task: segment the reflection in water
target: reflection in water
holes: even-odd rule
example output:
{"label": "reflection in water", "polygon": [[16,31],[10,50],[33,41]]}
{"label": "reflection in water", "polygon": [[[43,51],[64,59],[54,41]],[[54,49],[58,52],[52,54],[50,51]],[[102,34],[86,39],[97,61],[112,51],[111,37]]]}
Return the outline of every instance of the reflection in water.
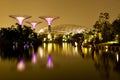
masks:
{"label": "reflection in water", "polygon": [[[69,53],[71,51],[69,50],[68,49],[68,45],[70,45],[66,43],[62,43],[62,45],[63,51],[62,49],[63,53],[67,53],[66,52]],[[67,51],[68,51],[69,52],[67,52]]]}
{"label": "reflection in water", "polygon": [[51,53],[50,55],[49,53],[47,62],[46,67],[49,68],[53,68],[53,63]]}
{"label": "reflection in water", "polygon": [[[100,79],[101,78],[106,80],[107,78],[107,80],[111,77],[113,73],[112,72],[111,74],[112,70],[116,69],[115,70],[120,72],[119,56],[120,51],[113,51],[106,49],[104,50],[100,50],[102,51],[98,50],[100,51],[96,50],[94,52],[94,62],[96,70],[99,71],[100,75]],[[115,54],[116,53],[118,54]]]}
{"label": "reflection in water", "polygon": [[75,42],[75,46],[78,46],[77,42]]}
{"label": "reflection in water", "polygon": [[120,73],[120,63],[119,59],[120,55],[120,51],[114,51],[110,50],[106,47],[104,50],[98,49],[95,50],[91,48],[83,48],[81,49],[81,53],[84,58],[85,59],[89,57],[90,60],[92,58],[93,61],[95,66],[96,70],[99,71],[100,77],[101,80],[105,79],[106,80],[110,80],[108,79],[112,80],[109,78],[114,75],[111,74],[113,74],[112,70],[114,70]]}
{"label": "reflection in water", "polygon": [[41,47],[42,46],[38,47],[38,53],[40,57],[40,58],[44,58],[42,57],[46,54],[43,52],[43,48]]}
{"label": "reflection in water", "polygon": [[116,72],[120,73],[120,59],[119,61],[120,56],[120,52],[116,52],[116,60],[115,64],[114,69]]}
{"label": "reflection in water", "polygon": [[[6,59],[9,60],[13,61],[16,59],[18,62],[19,58],[20,60],[16,66],[18,71],[24,71],[26,67],[27,66],[25,65],[32,64],[36,64],[36,65],[35,68],[37,71],[42,70],[44,74],[44,71],[41,67],[36,67],[37,66],[41,66],[39,65],[45,64],[44,68],[45,67],[46,67],[50,69],[54,69],[55,64],[54,64],[52,59],[54,56],[54,59],[55,63],[59,64],[60,66],[58,70],[63,70],[63,74],[67,75],[64,73],[71,74],[68,70],[72,69],[72,71],[77,70],[82,72],[78,72],[80,73],[84,73],[84,70],[87,72],[86,70],[90,68],[90,67],[87,63],[86,65],[87,61],[90,65],[94,65],[92,70],[91,68],[90,71],[90,76],[91,74],[95,75],[90,77],[96,77],[96,80],[99,78],[99,80],[111,80],[117,76],[119,78],[116,74],[120,74],[120,59],[119,61],[120,55],[120,51],[114,51],[110,50],[106,47],[107,48],[103,50],[99,49],[95,49],[83,47],[82,48],[78,46],[73,46],[69,43],[55,44],[57,43],[45,43],[41,46],[39,46],[35,51],[32,47],[27,49],[14,48],[14,51],[9,49],[13,49],[13,47],[8,49],[0,50],[0,62],[4,62]],[[42,62],[38,63],[36,62],[40,60]],[[75,73],[74,74],[74,78],[76,74],[78,75],[78,73]],[[99,74],[100,77],[96,76]],[[27,71],[30,71],[31,73],[31,69]],[[55,72],[57,72],[57,67],[56,70]],[[46,73],[48,71],[46,70],[45,70]],[[47,62],[46,64],[46,60],[47,58]],[[70,68],[68,68],[69,65]],[[94,69],[95,73],[93,71]],[[113,77],[112,78],[112,79],[109,78]],[[81,63],[78,62],[80,61]],[[81,57],[82,55],[82,59]],[[20,59],[21,57],[22,59]],[[66,65],[67,67],[65,67]],[[26,68],[28,69],[30,68]],[[114,80],[116,80],[115,78]],[[82,63],[84,64],[81,64]],[[80,66],[82,67],[79,67]],[[42,69],[39,69],[40,68]],[[89,71],[88,72],[89,74]],[[82,71],[83,70],[83,72]]]}
{"label": "reflection in water", "polygon": [[[103,54],[97,56],[98,58],[98,63],[94,63],[97,64],[95,66],[96,68],[100,73],[101,78],[109,78],[110,74],[111,67],[110,66],[110,54],[109,56],[110,53],[103,52]],[[105,49],[105,51],[106,51],[106,50]],[[95,52],[95,54],[96,54],[96,53]],[[96,61],[95,60],[95,62],[96,62]]]}
{"label": "reflection in water", "polygon": [[72,46],[72,44],[64,43],[62,43],[62,45],[61,50],[63,55],[70,56],[78,56],[79,52],[78,51],[78,46]]}
{"label": "reflection in water", "polygon": [[25,65],[23,59],[20,59],[19,63],[17,65],[17,70],[20,71],[26,70],[25,69]]}
{"label": "reflection in water", "polygon": [[24,42],[24,49],[29,49],[29,43],[28,42]]}
{"label": "reflection in water", "polygon": [[119,60],[119,56],[120,55],[116,54],[117,63]]}
{"label": "reflection in water", "polygon": [[37,60],[37,55],[35,51],[32,56],[32,63],[35,64],[36,64]]}
{"label": "reflection in water", "polygon": [[91,49],[93,48],[82,48],[82,53],[86,55],[89,54],[91,54],[92,50]]}
{"label": "reflection in water", "polygon": [[75,54],[78,54],[78,47],[76,45],[75,50]]}
{"label": "reflection in water", "polygon": [[94,55],[93,57],[94,49],[85,47],[82,47],[80,51],[82,52],[80,52],[83,59],[84,58],[91,58],[92,57],[93,59]]}
{"label": "reflection in water", "polygon": [[18,48],[18,43],[17,42],[13,42],[13,50],[14,50]]}
{"label": "reflection in water", "polygon": [[47,49],[49,54],[53,52],[51,51],[55,48],[53,48],[53,44],[51,43],[49,43],[47,47]]}

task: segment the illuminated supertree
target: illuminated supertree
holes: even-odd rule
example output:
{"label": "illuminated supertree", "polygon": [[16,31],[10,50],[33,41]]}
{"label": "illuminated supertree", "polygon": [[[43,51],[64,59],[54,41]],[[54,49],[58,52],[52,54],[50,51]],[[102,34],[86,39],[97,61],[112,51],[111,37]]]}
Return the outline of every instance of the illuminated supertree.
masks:
{"label": "illuminated supertree", "polygon": [[56,16],[40,16],[42,17],[38,17],[46,21],[48,25],[48,31],[51,32],[51,25],[54,20],[60,18]]}
{"label": "illuminated supertree", "polygon": [[23,15],[25,16],[13,15],[9,15],[9,17],[10,17],[17,20],[17,22],[21,27],[23,22],[23,21],[29,18],[31,18],[31,16]]}
{"label": "illuminated supertree", "polygon": [[35,30],[36,26],[41,23],[43,22],[40,21],[27,21],[25,22],[31,25],[33,30]]}

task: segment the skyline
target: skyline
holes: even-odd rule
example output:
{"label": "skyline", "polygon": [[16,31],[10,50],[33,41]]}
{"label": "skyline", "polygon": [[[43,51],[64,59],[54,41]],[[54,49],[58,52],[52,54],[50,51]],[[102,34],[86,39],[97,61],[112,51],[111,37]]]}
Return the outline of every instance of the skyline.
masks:
{"label": "skyline", "polygon": [[[88,1],[88,0],[54,0],[29,0],[19,0],[21,1],[15,0],[2,0],[0,4],[1,5],[0,9],[2,13],[1,14],[0,23],[0,27],[10,27],[10,26],[15,24],[16,22],[16,21],[10,18],[9,15],[26,15],[31,16],[33,17],[25,21],[33,20],[31,21],[42,21],[42,23],[38,25],[36,31],[39,31],[40,28],[47,27],[47,23],[43,20],[38,18],[40,16],[58,16],[61,18],[53,22],[52,26],[56,26],[62,24],[73,24],[77,25],[84,26],[87,28],[92,28],[92,27],[98,19],[100,13],[103,12],[108,12],[110,15],[110,22],[111,22],[116,19],[118,15],[120,12],[120,4],[119,6],[120,0],[100,0],[102,1],[92,0]],[[24,22],[23,24],[29,25]]]}

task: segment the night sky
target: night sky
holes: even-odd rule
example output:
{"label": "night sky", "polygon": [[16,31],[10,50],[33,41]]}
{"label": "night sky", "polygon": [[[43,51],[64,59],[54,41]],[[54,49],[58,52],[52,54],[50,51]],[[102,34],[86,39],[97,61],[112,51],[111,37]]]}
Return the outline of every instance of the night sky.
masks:
{"label": "night sky", "polygon": [[91,28],[95,22],[98,18],[100,12],[108,12],[110,15],[110,19],[111,23],[114,19],[116,19],[118,15],[120,12],[120,0],[0,0],[1,1],[0,4],[0,27],[8,27],[16,23],[16,21],[8,16],[9,15],[29,15],[33,17],[28,20],[42,21],[44,23],[39,24],[37,27],[37,32],[40,28],[48,26],[47,25],[46,22],[37,17],[42,16],[58,16],[61,17],[57,20],[53,22],[52,26],[63,24],[74,24],[84,26],[88,28]]}

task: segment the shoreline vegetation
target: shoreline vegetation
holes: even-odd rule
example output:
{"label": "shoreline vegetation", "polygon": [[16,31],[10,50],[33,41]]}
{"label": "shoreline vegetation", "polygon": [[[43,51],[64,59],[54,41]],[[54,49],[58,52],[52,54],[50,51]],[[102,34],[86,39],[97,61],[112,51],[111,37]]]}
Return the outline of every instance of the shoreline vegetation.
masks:
{"label": "shoreline vegetation", "polygon": [[9,58],[13,58],[12,57],[16,58],[20,58],[24,56],[27,56],[24,58],[29,58],[32,54],[33,53],[29,54],[29,49],[35,48],[34,49],[36,52],[38,47],[38,46],[42,45],[42,42],[39,38],[38,40],[37,33],[33,31],[30,27],[26,26],[21,27],[21,26],[17,24],[15,29],[15,26],[11,26],[11,28],[1,28],[0,33],[0,53],[2,57],[6,57],[7,54]]}

